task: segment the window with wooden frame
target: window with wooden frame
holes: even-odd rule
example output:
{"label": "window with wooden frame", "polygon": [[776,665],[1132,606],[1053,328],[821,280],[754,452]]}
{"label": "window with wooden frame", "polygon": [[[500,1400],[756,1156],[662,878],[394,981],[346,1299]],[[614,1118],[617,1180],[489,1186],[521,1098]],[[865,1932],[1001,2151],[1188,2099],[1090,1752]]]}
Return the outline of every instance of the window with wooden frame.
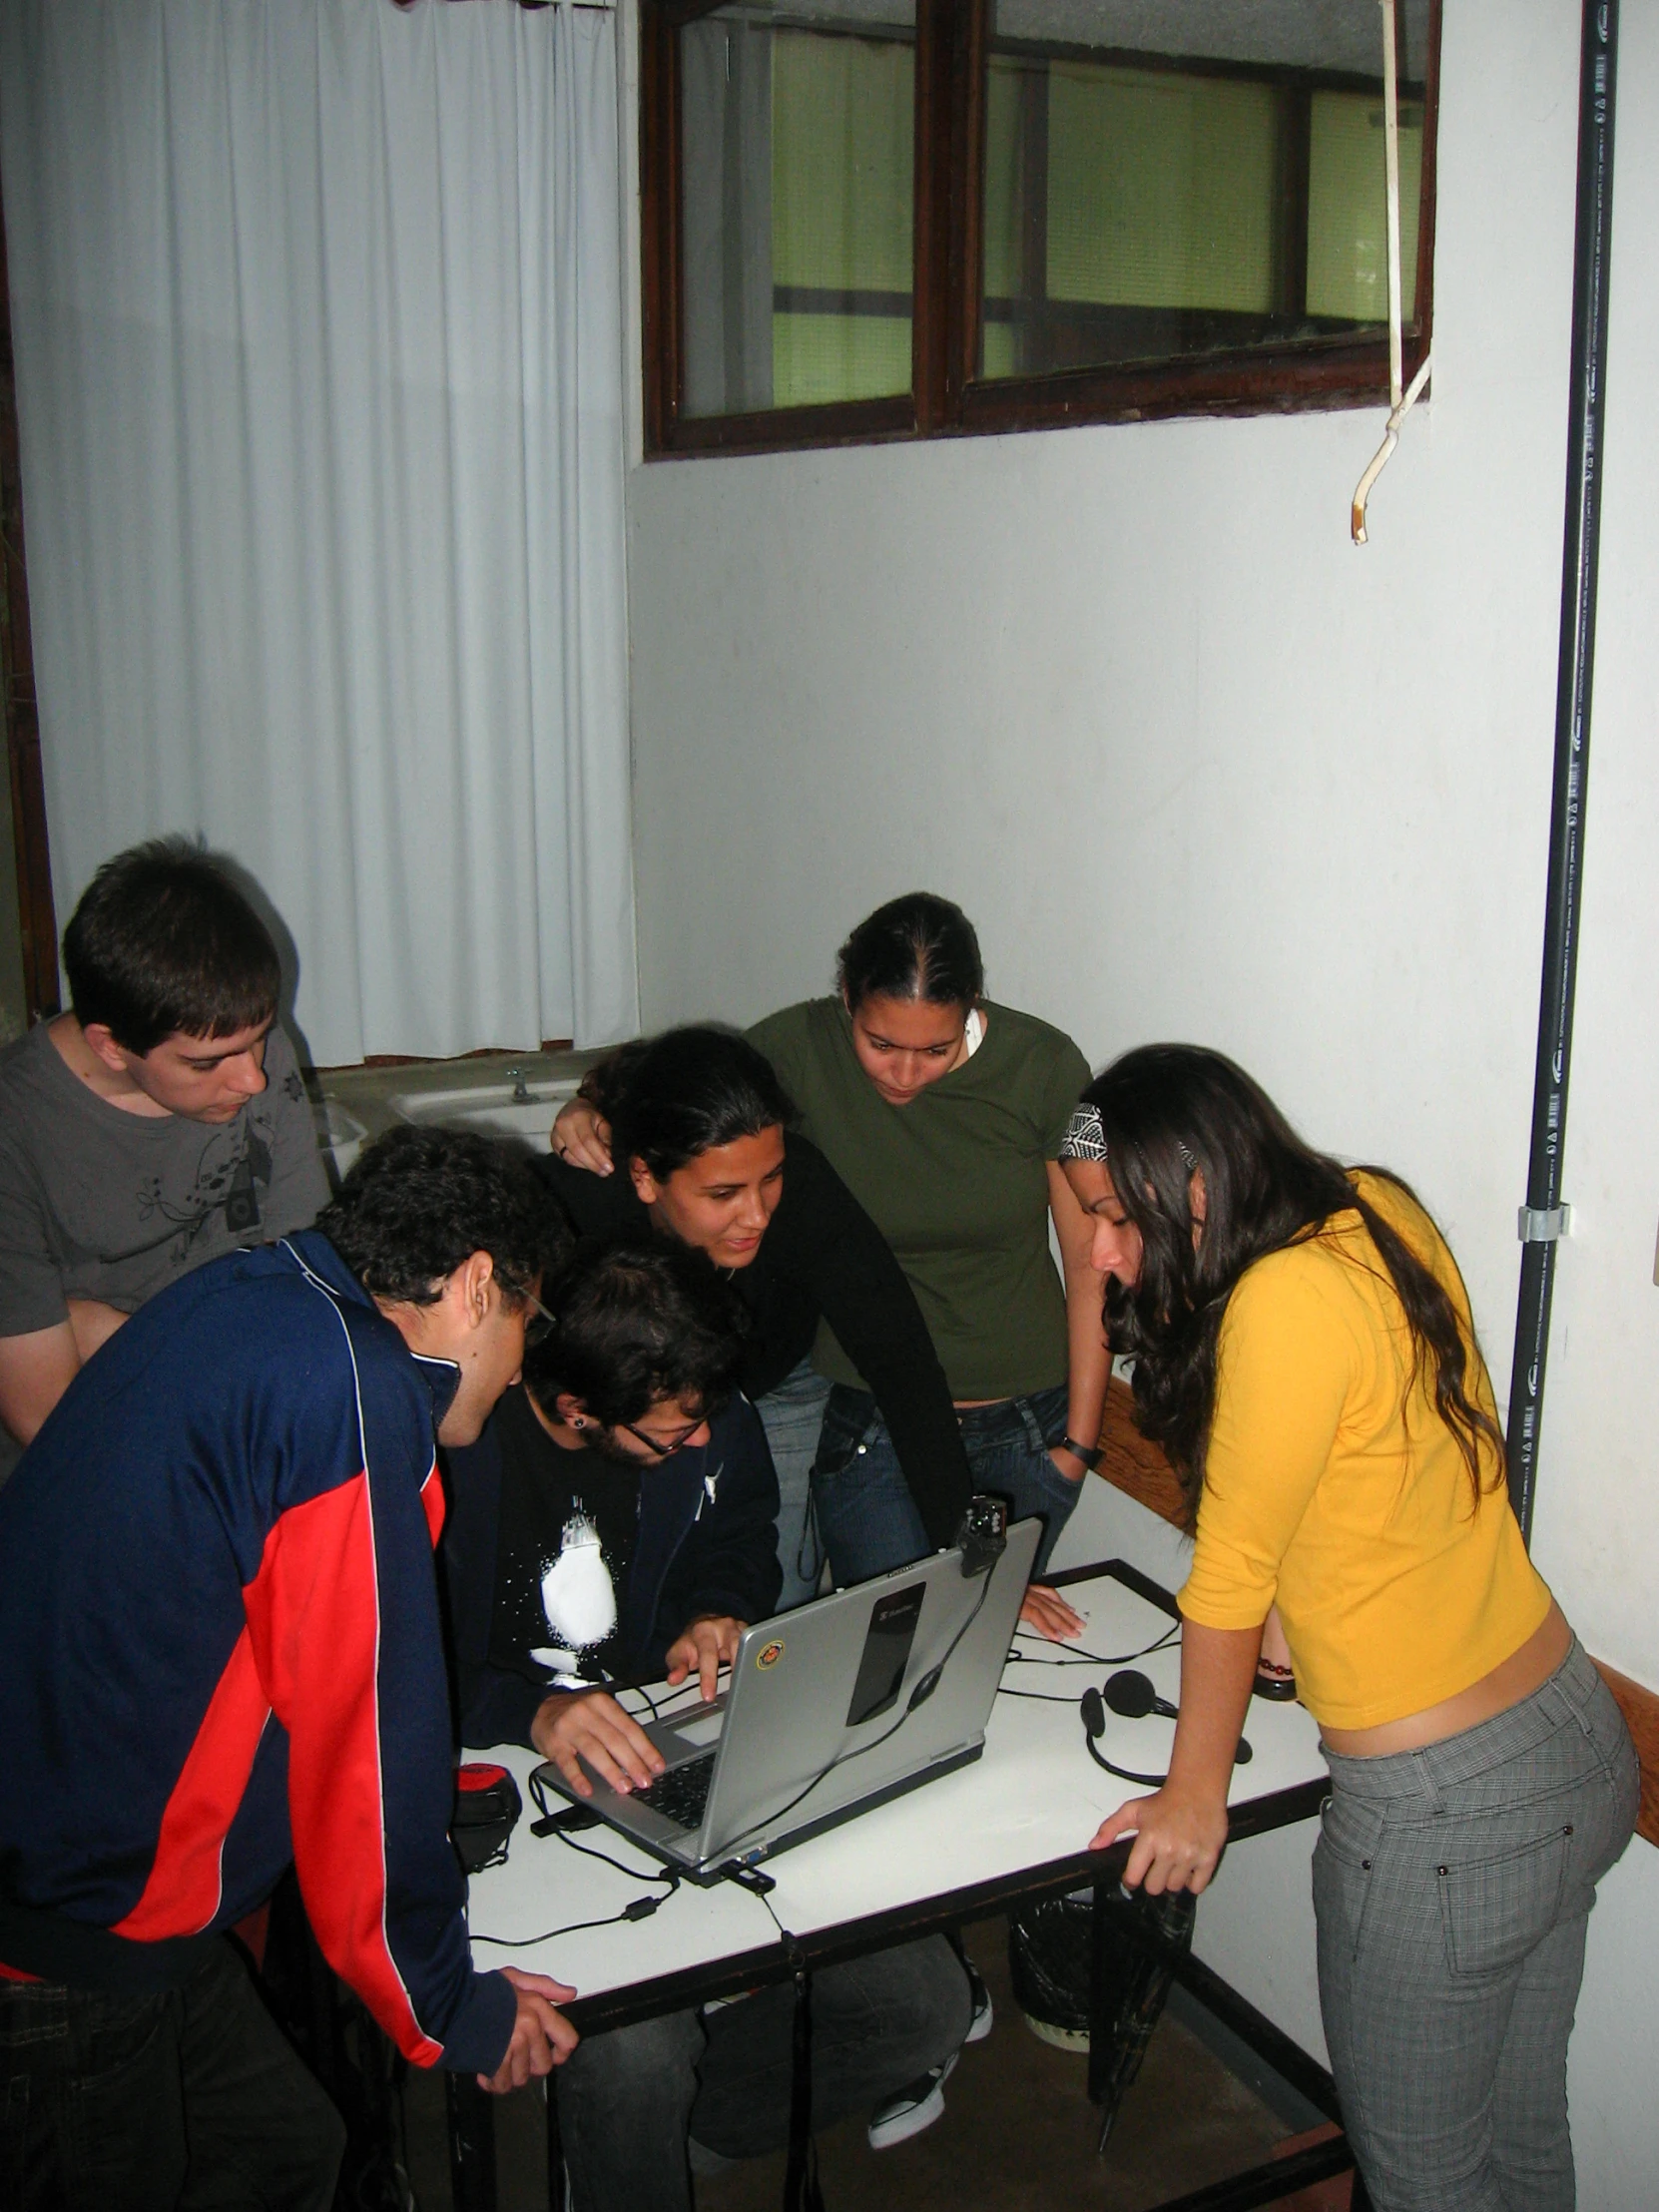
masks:
{"label": "window with wooden frame", "polygon": [[[655,455],[1020,429],[1171,414],[1249,412],[1386,400],[1387,294],[1381,6],[1372,0],[642,0],[641,174],[647,449]],[[1396,0],[1402,300],[1406,380],[1428,351],[1439,0]]]}

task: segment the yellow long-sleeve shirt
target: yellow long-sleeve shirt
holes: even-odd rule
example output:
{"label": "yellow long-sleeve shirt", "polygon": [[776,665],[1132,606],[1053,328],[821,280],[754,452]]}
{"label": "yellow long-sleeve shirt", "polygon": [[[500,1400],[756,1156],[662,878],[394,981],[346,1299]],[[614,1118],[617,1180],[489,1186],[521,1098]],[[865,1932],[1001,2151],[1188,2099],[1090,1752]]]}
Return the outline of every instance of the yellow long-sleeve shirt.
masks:
{"label": "yellow long-sleeve shirt", "polygon": [[[1476,1508],[1466,1462],[1433,1405],[1433,1363],[1426,1357],[1407,1393],[1413,1348],[1398,1297],[1358,1211],[1334,1216],[1315,1237],[1261,1259],[1242,1276],[1226,1309],[1218,1349],[1217,1391],[1192,1571],[1179,1597],[1183,1614],[1204,1626],[1253,1628],[1277,1601],[1304,1701],[1323,1724],[1363,1729],[1418,1712],[1472,1685],[1522,1645],[1548,1614],[1551,1593],[1530,1562],[1504,1488],[1484,1489]],[[1356,1173],[1354,1183],[1449,1293],[1471,1348],[1472,1328],[1466,1294],[1452,1257],[1429,1219],[1395,1184]],[[1464,1393],[1492,1412],[1490,1381],[1472,1349]]]}

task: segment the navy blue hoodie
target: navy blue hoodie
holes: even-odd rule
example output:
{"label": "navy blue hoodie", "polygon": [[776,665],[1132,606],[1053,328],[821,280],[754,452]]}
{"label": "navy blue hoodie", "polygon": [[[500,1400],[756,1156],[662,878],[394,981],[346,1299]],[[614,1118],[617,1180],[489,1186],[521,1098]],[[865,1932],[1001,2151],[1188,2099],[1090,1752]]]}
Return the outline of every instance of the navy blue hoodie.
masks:
{"label": "navy blue hoodie", "polygon": [[[637,1522],[617,1602],[618,1630],[605,1649],[611,1672],[618,1679],[657,1679],[664,1669],[666,1651],[690,1620],[707,1614],[753,1621],[770,1617],[782,1583],[777,1554],[778,1484],[764,1430],[752,1406],[739,1397],[713,1418],[709,1443],[684,1447],[659,1463],[639,1465]],[[529,1593],[500,1589],[502,1489],[511,1482],[542,1484],[541,1518],[556,1527],[576,1510],[593,1453],[515,1447],[514,1438],[529,1433],[505,1399],[475,1445],[445,1453],[452,1500],[440,1551],[449,1601],[459,1720],[463,1742],[474,1747],[530,1742],[530,1722],[556,1681],[549,1670],[515,1650],[508,1665],[492,1627],[498,1603],[509,1598],[522,1619]]]}
{"label": "navy blue hoodie", "polygon": [[413,1357],[322,1236],[311,1232],[207,1264],[148,1302],[76,1377],[0,1495],[0,1974],[76,1985],[75,1957],[100,1944],[124,1971],[151,1966],[186,1939],[231,1927],[265,1901],[291,1858],[320,1948],[406,2055],[419,2063],[493,2072],[508,2047],[517,2001],[503,1975],[472,1970],[463,1880],[447,1834],[455,1784],[433,1548],[443,1513],[434,1431],[457,1386],[453,1365]]}

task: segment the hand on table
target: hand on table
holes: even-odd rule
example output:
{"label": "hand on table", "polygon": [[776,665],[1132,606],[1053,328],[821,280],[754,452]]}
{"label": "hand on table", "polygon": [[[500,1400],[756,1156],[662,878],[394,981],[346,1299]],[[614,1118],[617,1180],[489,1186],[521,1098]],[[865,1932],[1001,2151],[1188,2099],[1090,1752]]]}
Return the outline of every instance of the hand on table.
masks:
{"label": "hand on table", "polygon": [[1102,1851],[1127,1832],[1137,1835],[1122,1878],[1127,1888],[1142,1887],[1153,1897],[1168,1891],[1190,1890],[1196,1897],[1211,1881],[1228,1836],[1226,1799],[1169,1782],[1151,1796],[1126,1802],[1102,1823],[1088,1848]]}
{"label": "hand on table", "polygon": [[666,1679],[671,1686],[678,1686],[695,1670],[705,1703],[716,1696],[719,1666],[732,1663],[747,1623],[728,1616],[706,1616],[691,1621],[666,1654]]}
{"label": "hand on table", "polygon": [[547,2075],[555,2065],[563,2063],[578,2044],[577,2031],[555,2007],[555,2001],[568,2001],[577,1991],[548,1976],[506,1967],[503,1975],[514,1988],[517,2002],[516,2018],[507,2050],[494,2075],[477,2075],[479,2086],[491,2093],[502,2094],[525,2085],[530,2079]]}
{"label": "hand on table", "polygon": [[1033,1582],[1028,1585],[1019,1615],[1020,1623],[1039,1635],[1052,1640],[1066,1640],[1080,1636],[1086,1624],[1083,1619],[1053,1588]]}
{"label": "hand on table", "polygon": [[591,1797],[593,1787],[578,1762],[583,1758],[608,1783],[622,1793],[647,1786],[666,1768],[664,1759],[637,1724],[611,1695],[601,1690],[555,1693],[544,1701],[531,1723],[532,1746],[557,1766],[571,1788],[581,1797]]}
{"label": "hand on table", "polygon": [[568,1102],[556,1118],[551,1134],[551,1150],[570,1164],[603,1177],[611,1176],[614,1164],[610,1153],[610,1125],[591,1103],[579,1096]]}

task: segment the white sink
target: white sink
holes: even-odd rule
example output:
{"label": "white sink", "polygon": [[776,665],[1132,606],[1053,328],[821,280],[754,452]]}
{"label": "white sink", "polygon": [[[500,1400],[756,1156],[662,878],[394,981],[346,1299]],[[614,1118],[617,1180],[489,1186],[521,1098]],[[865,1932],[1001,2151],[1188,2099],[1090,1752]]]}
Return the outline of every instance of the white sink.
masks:
{"label": "white sink", "polygon": [[579,1077],[553,1081],[537,1081],[521,1086],[528,1096],[515,1096],[515,1085],[509,1082],[436,1090],[419,1090],[394,1095],[386,1102],[399,1119],[416,1124],[474,1128],[490,1133],[511,1135],[542,1151],[549,1150],[552,1123],[562,1106],[576,1094]]}
{"label": "white sink", "polygon": [[367,1134],[365,1125],[336,1099],[326,1096],[313,1104],[313,1116],[317,1127],[319,1150],[332,1165],[334,1185],[347,1174],[357,1158]]}

